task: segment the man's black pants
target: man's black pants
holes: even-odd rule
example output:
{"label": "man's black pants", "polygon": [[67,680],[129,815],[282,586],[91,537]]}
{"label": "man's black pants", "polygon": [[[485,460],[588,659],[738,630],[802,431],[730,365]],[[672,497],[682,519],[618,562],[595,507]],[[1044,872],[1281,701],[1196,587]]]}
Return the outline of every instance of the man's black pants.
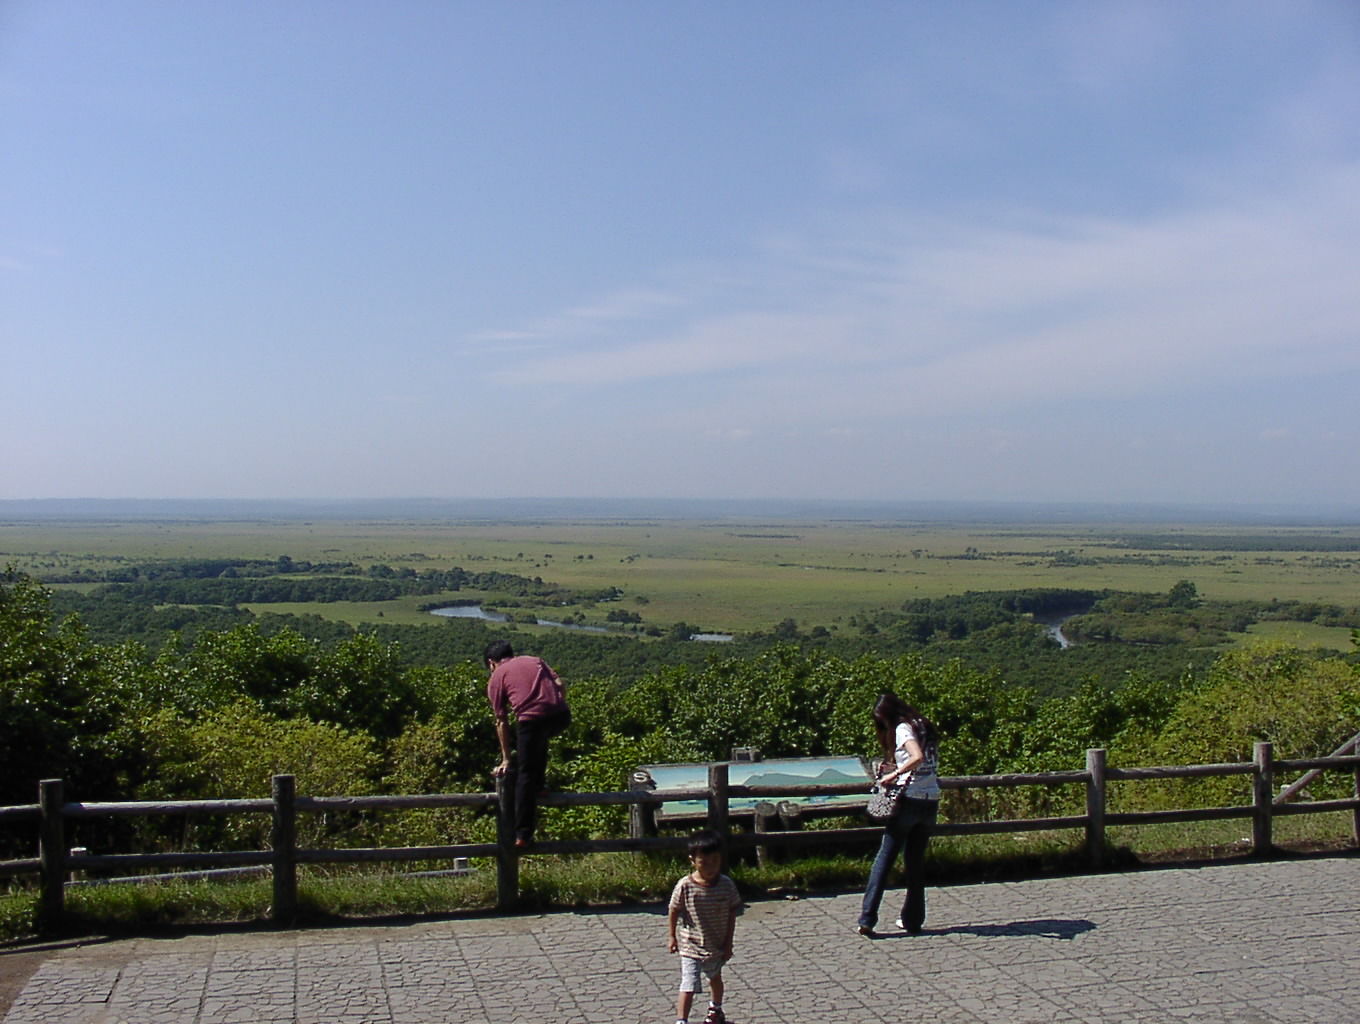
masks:
{"label": "man's black pants", "polygon": [[517,722],[514,804],[515,808],[515,834],[517,839],[533,840],[537,823],[538,798],[545,785],[549,740],[567,729],[572,721],[570,711],[566,709],[560,712]]}

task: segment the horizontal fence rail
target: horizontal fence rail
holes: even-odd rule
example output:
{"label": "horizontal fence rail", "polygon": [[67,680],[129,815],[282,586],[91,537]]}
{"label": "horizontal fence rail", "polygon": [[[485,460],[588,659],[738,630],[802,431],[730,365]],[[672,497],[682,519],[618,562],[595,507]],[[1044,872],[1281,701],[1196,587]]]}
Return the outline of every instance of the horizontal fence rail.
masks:
{"label": "horizontal fence rail", "polygon": [[[64,914],[64,894],[71,872],[197,867],[196,877],[268,870],[273,880],[272,920],[283,925],[293,923],[297,909],[297,869],[300,864],[400,863],[491,858],[497,863],[497,908],[510,911],[519,901],[519,861],[524,855],[684,851],[686,835],[658,835],[657,813],[664,802],[701,801],[707,810],[686,821],[716,829],[730,851],[755,850],[760,854],[809,844],[871,843],[880,835],[880,826],[800,830],[803,818],[852,816],[863,808],[842,804],[821,808],[791,803],[801,797],[867,794],[865,782],[754,787],[730,784],[728,763],[710,764],[706,787],[666,790],[636,788],[623,792],[546,794],[542,806],[629,806],[631,835],[619,838],[543,840],[527,851],[514,846],[513,799],[500,778],[495,793],[298,797],[293,775],[274,776],[270,799],[83,802],[65,801],[63,780],[42,781],[37,804],[0,808],[0,826],[37,824],[38,857],[0,861],[0,875],[38,874],[43,926],[58,927]],[[1087,812],[1080,815],[940,823],[934,832],[940,836],[1084,829],[1086,857],[1093,868],[1103,865],[1107,827],[1240,818],[1252,819],[1252,852],[1263,857],[1272,850],[1272,821],[1278,815],[1351,811],[1353,841],[1360,846],[1360,754],[1275,761],[1271,743],[1256,743],[1252,762],[1185,766],[1117,768],[1106,765],[1104,749],[1088,750],[1086,770],[941,778],[942,790],[959,791],[1026,786],[1084,786]],[[268,850],[140,853],[94,853],[66,848],[66,823],[85,819],[168,816],[221,816],[264,813],[272,818]],[[444,808],[493,809],[497,817],[496,841],[412,847],[340,848],[299,848],[296,840],[298,814]],[[1252,803],[1244,806],[1125,812],[1107,812],[1107,783],[1236,776],[1251,777]],[[1296,785],[1275,796],[1274,779],[1279,772],[1353,771],[1356,783],[1353,798],[1287,803]],[[733,809],[732,800],[758,800],[755,809]],[[733,821],[752,822],[747,831],[732,831]]]}

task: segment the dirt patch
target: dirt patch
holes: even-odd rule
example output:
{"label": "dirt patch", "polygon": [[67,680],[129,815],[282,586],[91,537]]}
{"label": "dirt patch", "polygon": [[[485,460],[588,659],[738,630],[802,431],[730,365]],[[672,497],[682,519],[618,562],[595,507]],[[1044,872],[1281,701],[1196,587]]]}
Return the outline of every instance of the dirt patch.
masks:
{"label": "dirt patch", "polygon": [[0,1019],[4,1018],[31,977],[47,960],[64,950],[108,940],[97,935],[49,941],[35,941],[0,945]]}
{"label": "dirt patch", "polygon": [[19,949],[0,949],[0,1020],[5,1016],[29,979],[38,968],[55,950],[51,947],[26,947]]}

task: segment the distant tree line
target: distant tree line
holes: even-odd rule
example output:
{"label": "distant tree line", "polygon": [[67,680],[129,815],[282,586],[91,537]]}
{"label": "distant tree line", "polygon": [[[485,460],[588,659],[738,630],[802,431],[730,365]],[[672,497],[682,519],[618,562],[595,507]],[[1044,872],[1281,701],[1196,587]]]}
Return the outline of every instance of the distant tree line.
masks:
{"label": "distant tree line", "polygon": [[281,561],[255,564],[256,568],[266,564],[276,571],[238,572],[233,564],[214,574],[206,572],[225,564],[221,562],[202,562],[172,567],[164,564],[104,570],[105,585],[91,593],[94,600],[110,598],[159,604],[220,605],[283,603],[381,602],[411,595],[433,595],[470,589],[519,598],[529,597],[562,605],[618,599],[617,588],[578,591],[545,582],[540,578],[500,572],[470,572],[460,568],[421,571],[378,564],[364,570],[348,565],[326,572],[304,570],[307,563],[288,562],[289,569],[279,569]]}
{"label": "distant tree line", "polygon": [[1252,624],[1263,621],[1291,621],[1333,627],[1360,628],[1360,609],[1305,601],[1203,601],[1192,583],[1181,581],[1166,594],[1109,593],[1096,602],[1089,611],[1064,622],[1064,633],[1074,640],[1166,645],[1173,644],[1212,646],[1225,642],[1229,633],[1245,633]]}
{"label": "distant tree line", "polygon": [[1357,544],[1354,534],[1339,533],[1332,535],[1311,533],[1294,535],[1282,533],[1201,534],[1191,533],[1150,533],[1126,534],[1115,540],[1115,546],[1127,548],[1161,551],[1174,550],[1201,551],[1355,552]]}
{"label": "distant tree line", "polygon": [[119,565],[103,569],[85,568],[71,569],[61,572],[51,571],[43,574],[43,579],[50,583],[87,583],[91,582],[124,583],[143,581],[245,577],[258,578],[291,573],[312,573],[329,574],[362,572],[361,568],[351,561],[314,563],[302,560],[296,561],[284,554],[274,559],[219,558],[211,559],[181,559],[133,563],[118,558]]}

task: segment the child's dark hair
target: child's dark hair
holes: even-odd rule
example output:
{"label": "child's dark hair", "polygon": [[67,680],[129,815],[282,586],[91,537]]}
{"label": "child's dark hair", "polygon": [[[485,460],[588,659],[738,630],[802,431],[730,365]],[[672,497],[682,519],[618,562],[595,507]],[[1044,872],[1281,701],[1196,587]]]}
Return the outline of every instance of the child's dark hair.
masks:
{"label": "child's dark hair", "polygon": [[720,852],[722,847],[722,841],[719,835],[711,830],[702,830],[691,834],[688,843],[688,853],[691,858],[699,855]]}

